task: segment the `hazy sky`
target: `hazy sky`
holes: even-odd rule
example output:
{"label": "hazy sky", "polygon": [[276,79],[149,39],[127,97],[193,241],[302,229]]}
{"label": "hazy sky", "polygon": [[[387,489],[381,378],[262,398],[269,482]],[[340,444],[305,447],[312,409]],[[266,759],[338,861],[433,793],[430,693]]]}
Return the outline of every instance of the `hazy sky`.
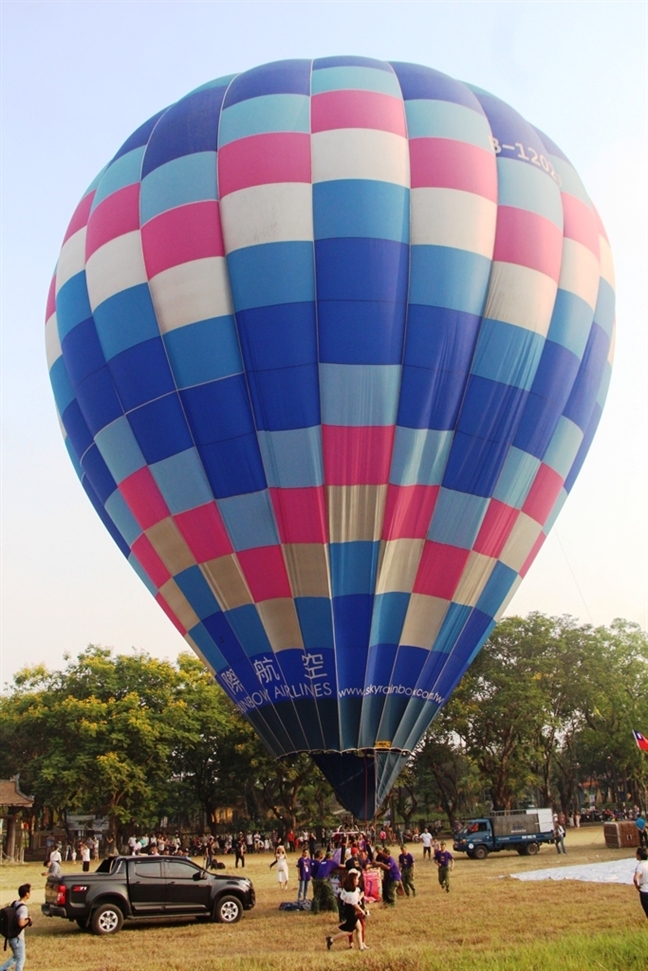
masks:
{"label": "hazy sky", "polygon": [[281,58],[353,54],[424,63],[497,94],[558,143],[578,170],[608,229],[617,271],[617,343],[615,369],[603,419],[585,466],[555,527],[507,613],[570,613],[584,622],[607,624],[619,615],[647,626],[647,461],[648,453],[646,267],[646,2],[236,2],[100,2],[48,2],[2,2],[2,422],[2,648],[0,684],[26,663],[60,667],[64,652],[77,653],[92,641],[124,652],[134,647],[172,658],[186,646],[112,542],[84,494],[63,446],[47,375],[43,335],[46,294],[67,223],[86,186],[136,127],[158,110],[212,78]]}

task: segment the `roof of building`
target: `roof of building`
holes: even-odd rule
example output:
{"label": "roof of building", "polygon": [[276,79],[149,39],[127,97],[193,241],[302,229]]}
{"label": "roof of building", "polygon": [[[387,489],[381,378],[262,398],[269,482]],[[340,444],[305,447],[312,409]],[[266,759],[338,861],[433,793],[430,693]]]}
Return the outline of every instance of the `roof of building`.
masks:
{"label": "roof of building", "polygon": [[33,797],[26,796],[19,788],[19,776],[17,775],[12,778],[7,780],[0,780],[0,806],[7,806],[11,808],[22,807],[28,808],[32,806],[34,801]]}

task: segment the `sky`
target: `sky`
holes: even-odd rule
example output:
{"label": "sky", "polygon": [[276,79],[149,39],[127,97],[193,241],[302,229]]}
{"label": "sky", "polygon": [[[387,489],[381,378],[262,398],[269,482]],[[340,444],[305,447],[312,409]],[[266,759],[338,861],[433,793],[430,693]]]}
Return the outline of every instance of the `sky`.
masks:
{"label": "sky", "polygon": [[79,484],[63,444],[47,374],[43,334],[46,295],[65,229],[84,189],[132,131],[151,115],[210,79],[283,58],[353,54],[425,64],[495,93],[557,142],[579,172],[607,227],[617,272],[617,337],[615,366],[606,408],[587,461],[554,528],[506,613],[570,614],[583,623],[608,625],[618,616],[647,627],[648,404],[647,399],[646,212],[646,2],[637,2],[273,2],[131,2],[127,0],[1,2],[2,109],[1,185],[3,198],[0,303],[2,318],[1,636],[0,687],[25,665],[44,664],[53,670],[94,642],[124,653],[134,648],[172,659],[186,646],[106,533]]}

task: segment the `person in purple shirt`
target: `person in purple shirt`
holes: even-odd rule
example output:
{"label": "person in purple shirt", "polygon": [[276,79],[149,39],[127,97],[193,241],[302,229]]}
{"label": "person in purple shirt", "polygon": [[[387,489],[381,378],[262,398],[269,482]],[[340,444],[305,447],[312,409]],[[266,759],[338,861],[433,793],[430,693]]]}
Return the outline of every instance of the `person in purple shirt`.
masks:
{"label": "person in purple shirt", "polygon": [[450,890],[450,881],[449,876],[450,872],[454,867],[454,859],[451,853],[445,849],[446,845],[443,841],[439,844],[439,849],[435,851],[434,857],[434,861],[438,869],[438,876],[439,884],[448,894]]}
{"label": "person in purple shirt", "polygon": [[298,900],[307,900],[308,890],[308,884],[310,883],[312,874],[312,859],[310,858],[308,848],[304,847],[302,854],[298,860],[296,865],[299,872],[299,877]]}
{"label": "person in purple shirt", "polygon": [[337,866],[336,861],[331,860],[331,855],[328,851],[325,858],[323,850],[318,850],[311,866],[311,872],[313,891],[311,911],[316,914],[322,911],[336,911],[335,897],[329,879],[330,874]]}
{"label": "person in purple shirt", "polygon": [[383,871],[382,880],[383,903],[388,906],[395,906],[395,899],[396,888],[401,879],[401,872],[395,860],[384,846],[376,855],[375,865]]}
{"label": "person in purple shirt", "polygon": [[412,854],[406,850],[405,845],[400,845],[401,852],[398,858],[398,862],[401,873],[401,883],[406,896],[410,897],[410,889],[413,897],[417,896],[414,884],[414,858]]}

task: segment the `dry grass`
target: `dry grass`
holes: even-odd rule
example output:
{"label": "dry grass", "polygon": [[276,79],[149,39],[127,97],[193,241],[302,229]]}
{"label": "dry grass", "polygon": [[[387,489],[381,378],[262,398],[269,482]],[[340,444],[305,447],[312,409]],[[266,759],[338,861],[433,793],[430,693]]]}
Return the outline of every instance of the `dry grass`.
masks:
{"label": "dry grass", "polygon": [[[326,971],[351,964],[372,971],[578,971],[645,971],[648,966],[648,926],[633,887],[570,882],[521,882],[504,877],[524,870],[629,857],[630,850],[606,850],[600,827],[568,832],[568,855],[559,858],[550,846],[533,859],[507,853],[493,856],[482,862],[458,858],[449,896],[439,890],[435,866],[421,861],[421,847],[415,848],[417,898],[401,899],[392,911],[375,904],[366,930],[370,950],[364,954],[347,951],[340,941],[330,953],[325,950],[324,937],[336,929],[332,915],[278,911],[280,899],[295,899],[294,857],[291,861],[291,888],[282,898],[268,856],[248,857],[245,873],[254,880],[258,905],[233,927],[188,922],[129,924],[115,938],[100,938],[81,933],[74,924],[40,915],[43,894],[42,866],[4,867],[0,870],[0,901],[9,901],[18,883],[32,882],[35,888],[32,898],[33,927],[28,933],[28,971],[231,971]],[[64,871],[80,870],[80,865],[65,864]]]}

